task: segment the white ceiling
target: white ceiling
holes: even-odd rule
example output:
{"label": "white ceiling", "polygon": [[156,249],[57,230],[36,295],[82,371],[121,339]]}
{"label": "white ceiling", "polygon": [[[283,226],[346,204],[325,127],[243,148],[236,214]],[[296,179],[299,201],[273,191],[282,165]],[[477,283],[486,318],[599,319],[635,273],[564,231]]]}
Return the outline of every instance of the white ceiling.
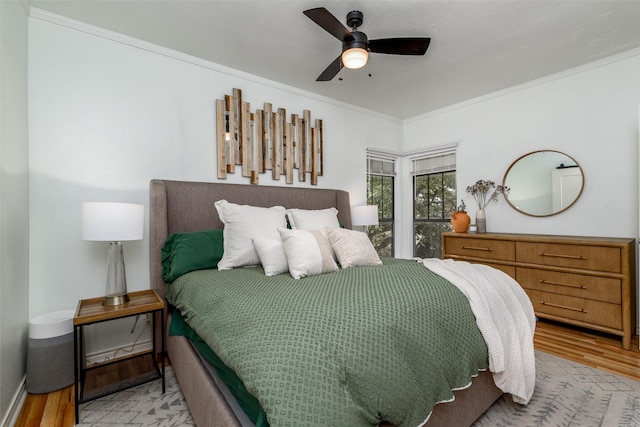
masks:
{"label": "white ceiling", "polygon": [[[495,1],[425,0],[336,1],[332,0],[30,0],[32,6],[292,86],[403,119],[414,116],[636,48],[640,47],[640,0],[622,1],[578,1],[502,0]],[[425,57],[371,54],[369,64],[360,70],[344,70],[330,82],[315,82],[316,77],[340,54],[341,43],[302,14],[305,9],[324,6],[344,23],[347,12],[358,9],[364,13],[364,22],[360,29],[371,39],[393,37],[431,37],[431,44]]]}

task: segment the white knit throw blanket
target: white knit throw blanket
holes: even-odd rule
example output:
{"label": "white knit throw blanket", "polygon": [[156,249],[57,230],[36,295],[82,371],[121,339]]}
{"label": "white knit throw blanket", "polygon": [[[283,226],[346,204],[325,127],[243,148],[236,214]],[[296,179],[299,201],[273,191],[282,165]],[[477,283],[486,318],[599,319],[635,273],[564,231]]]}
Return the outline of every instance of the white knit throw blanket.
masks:
{"label": "white knit throw blanket", "polygon": [[454,284],[468,299],[479,329],[487,343],[489,358],[489,369],[493,374],[494,382],[503,392],[512,394],[514,402],[527,404],[532,397],[535,385],[535,362],[533,342],[533,336],[535,328],[535,316],[530,300],[519,284],[509,276],[501,271],[485,265],[447,259],[428,258],[421,260],[425,267]]}

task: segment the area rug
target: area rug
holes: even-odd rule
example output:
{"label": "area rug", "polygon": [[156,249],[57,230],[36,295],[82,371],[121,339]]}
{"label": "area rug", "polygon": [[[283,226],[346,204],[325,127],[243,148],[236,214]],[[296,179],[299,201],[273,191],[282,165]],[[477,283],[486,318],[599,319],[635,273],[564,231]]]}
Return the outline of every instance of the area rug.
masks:
{"label": "area rug", "polygon": [[141,385],[80,405],[79,422],[76,426],[87,427],[119,426],[136,427],[150,426],[167,427],[195,426],[187,405],[171,367],[166,367],[165,372],[165,393],[161,394],[161,384],[160,380],[155,381]]}
{"label": "area rug", "polygon": [[[531,402],[527,406],[515,405],[508,396],[503,396],[480,418],[474,423],[474,427],[498,427],[502,426],[533,427],[546,426],[579,427],[640,426],[640,382],[566,360],[536,350],[536,388]],[[166,371],[166,393],[162,395],[159,381],[146,384],[80,405],[80,427],[125,426],[153,426],[168,427],[193,426],[194,424],[179,386],[170,367]]]}
{"label": "area rug", "polygon": [[571,427],[623,427],[640,426],[640,382],[560,358],[540,351],[536,351],[536,387],[532,398],[528,405],[524,406],[513,403],[510,397],[504,395],[474,423],[472,427],[496,427],[501,426],[533,427],[544,426]]}

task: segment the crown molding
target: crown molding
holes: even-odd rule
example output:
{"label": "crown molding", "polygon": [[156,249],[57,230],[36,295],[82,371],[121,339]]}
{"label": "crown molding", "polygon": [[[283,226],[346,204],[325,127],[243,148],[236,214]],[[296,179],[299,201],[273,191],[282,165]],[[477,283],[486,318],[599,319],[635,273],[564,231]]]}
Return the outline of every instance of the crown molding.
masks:
{"label": "crown molding", "polygon": [[450,112],[493,99],[515,93],[574,75],[636,57],[640,57],[640,48],[635,48],[630,50],[598,60],[539,78],[498,91],[470,99],[419,115],[404,120],[404,124],[415,122],[442,114]]}

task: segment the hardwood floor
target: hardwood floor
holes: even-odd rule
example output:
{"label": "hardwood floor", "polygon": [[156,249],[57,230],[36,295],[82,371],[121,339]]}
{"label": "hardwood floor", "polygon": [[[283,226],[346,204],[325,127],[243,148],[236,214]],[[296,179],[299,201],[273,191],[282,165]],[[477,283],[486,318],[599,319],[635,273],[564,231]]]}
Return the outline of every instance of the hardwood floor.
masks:
{"label": "hardwood floor", "polygon": [[534,338],[535,349],[570,360],[640,381],[640,355],[639,344],[637,335],[632,338],[631,350],[623,350],[621,346],[621,338],[579,328],[572,328],[547,321],[538,321]]}
{"label": "hardwood floor", "polygon": [[[535,348],[548,353],[640,381],[640,354],[638,336],[634,337],[632,341],[632,350],[622,350],[620,339],[590,331],[565,326],[544,321],[540,321],[537,326],[534,340]],[[23,406],[15,427],[35,427],[39,426],[72,427],[74,423],[74,408],[73,385],[64,389],[47,394],[37,395],[29,394]]]}
{"label": "hardwood floor", "polygon": [[[28,394],[22,409],[14,427],[71,427],[75,425],[74,387],[72,385],[63,389],[46,394]],[[110,384],[116,383],[122,379],[126,379],[154,372],[153,360],[148,356],[143,357],[128,357],[123,363],[104,365],[96,368],[87,374],[86,385],[86,390],[103,389]],[[165,358],[165,366],[170,366],[169,361]],[[82,404],[79,409],[82,411]]]}

